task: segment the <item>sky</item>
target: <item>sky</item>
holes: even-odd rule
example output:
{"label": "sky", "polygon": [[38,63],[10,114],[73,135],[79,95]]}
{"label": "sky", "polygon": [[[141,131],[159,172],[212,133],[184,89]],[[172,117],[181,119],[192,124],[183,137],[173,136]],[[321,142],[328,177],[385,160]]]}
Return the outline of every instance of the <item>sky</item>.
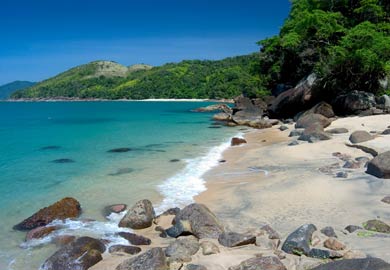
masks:
{"label": "sky", "polygon": [[187,59],[217,59],[259,51],[256,41],[278,34],[281,27],[288,14],[290,7],[289,0],[132,0],[1,0],[0,15],[0,85],[16,80],[41,81],[75,66],[97,60],[111,60],[126,65],[141,63],[153,65],[161,65],[168,62],[177,62]]}

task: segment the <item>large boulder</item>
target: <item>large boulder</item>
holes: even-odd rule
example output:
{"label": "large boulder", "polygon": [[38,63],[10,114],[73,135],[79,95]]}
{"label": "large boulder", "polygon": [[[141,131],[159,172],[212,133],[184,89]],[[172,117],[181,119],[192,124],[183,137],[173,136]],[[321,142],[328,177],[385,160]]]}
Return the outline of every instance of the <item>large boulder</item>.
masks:
{"label": "large boulder", "polygon": [[183,234],[189,233],[195,235],[198,239],[207,238],[218,238],[220,234],[224,231],[223,227],[220,222],[217,218],[205,205],[201,204],[194,203],[189,205],[184,208],[178,213],[174,219],[174,226],[170,228],[166,231],[169,236],[173,237],[177,237]]}
{"label": "large boulder", "polygon": [[237,114],[237,112],[243,112],[243,114],[250,115],[254,115],[261,116],[263,112],[260,108],[262,106],[255,106],[249,98],[243,96],[239,96],[234,99],[235,105],[233,109],[234,114]]}
{"label": "large boulder", "polygon": [[371,93],[360,91],[353,91],[336,97],[333,103],[333,107],[337,115],[352,115],[359,114],[360,112],[368,110],[372,108],[376,105],[375,96]]}
{"label": "large boulder", "polygon": [[126,260],[116,267],[116,270],[167,270],[169,269],[166,258],[165,254],[162,248],[153,248],[148,251],[136,257],[132,258]]}
{"label": "large boulder", "polygon": [[258,257],[249,259],[242,262],[237,266],[230,267],[229,270],[287,270],[285,266],[283,264],[278,257],[270,256],[266,256],[268,257]]}
{"label": "large boulder", "polygon": [[311,269],[312,270],[390,270],[390,264],[389,264],[382,260],[377,258],[373,258],[369,257],[371,258],[359,259],[353,259],[343,260],[326,263]]}
{"label": "large boulder", "polygon": [[290,254],[303,255],[308,255],[310,251],[310,245],[312,237],[312,234],[318,229],[312,224],[306,224],[300,227],[288,236],[283,245],[282,248],[283,251]]}
{"label": "large boulder", "polygon": [[317,124],[315,124],[305,128],[305,129],[301,135],[299,136],[298,140],[305,141],[312,143],[319,141],[328,140],[332,138],[330,134],[326,133],[321,125]]}
{"label": "large boulder", "polygon": [[68,218],[74,218],[78,217],[81,213],[81,208],[80,204],[76,199],[67,197],[62,199],[59,201],[51,205],[40,210],[28,218],[24,220],[20,223],[12,227],[17,230],[30,230],[41,226],[45,226],[55,220],[64,220]]}
{"label": "large boulder", "polygon": [[191,256],[197,253],[200,248],[200,245],[198,239],[193,236],[182,236],[184,237],[180,237],[169,245],[166,249],[165,252],[166,256],[172,258],[169,260],[173,261],[184,262],[190,262],[191,260]]}
{"label": "large boulder", "polygon": [[119,227],[126,227],[134,229],[142,229],[147,228],[151,226],[155,217],[155,212],[152,203],[148,200],[141,200],[136,203],[126,214],[122,219],[119,224]]}
{"label": "large boulder", "polygon": [[57,269],[66,270],[83,270],[89,268],[97,263],[102,260],[102,254],[106,249],[104,244],[100,241],[96,239],[89,237],[81,237],[60,249],[47,259],[42,266],[41,269],[50,270],[59,270]]}
{"label": "large boulder", "polygon": [[299,118],[295,126],[295,128],[306,128],[313,125],[319,125],[323,127],[324,128],[328,127],[331,123],[331,121],[327,118],[324,116],[320,114],[305,114]]}
{"label": "large boulder", "polygon": [[350,135],[349,140],[353,143],[360,143],[365,142],[371,140],[375,139],[374,138],[371,134],[366,131],[362,130],[359,130],[354,132]]}
{"label": "large boulder", "polygon": [[256,242],[256,237],[253,235],[248,235],[232,232],[223,232],[225,233],[221,233],[218,239],[218,242],[222,245],[228,247],[234,247],[246,245],[251,244],[255,244]]}
{"label": "large boulder", "polygon": [[126,232],[118,232],[117,235],[127,240],[130,244],[135,245],[149,245],[151,244],[151,240],[150,239],[143,236],[132,233]]}
{"label": "large boulder", "polygon": [[379,178],[381,178],[390,179],[390,151],[387,151],[377,156],[372,160],[368,163],[366,173],[370,174]]}
{"label": "large boulder", "polygon": [[387,95],[384,95],[380,96],[377,100],[377,104],[380,106],[377,106],[383,109],[390,108],[390,97]]}
{"label": "large boulder", "polygon": [[335,117],[335,114],[331,105],[323,101],[317,104],[305,113],[319,114],[325,116],[323,117],[330,118]]}
{"label": "large boulder", "polygon": [[312,74],[300,82],[296,87],[286,91],[277,96],[276,98],[269,107],[268,111],[272,117],[282,118],[291,117],[303,110],[310,109],[310,107],[314,105],[315,95],[313,89],[317,81],[317,76],[314,74]]}

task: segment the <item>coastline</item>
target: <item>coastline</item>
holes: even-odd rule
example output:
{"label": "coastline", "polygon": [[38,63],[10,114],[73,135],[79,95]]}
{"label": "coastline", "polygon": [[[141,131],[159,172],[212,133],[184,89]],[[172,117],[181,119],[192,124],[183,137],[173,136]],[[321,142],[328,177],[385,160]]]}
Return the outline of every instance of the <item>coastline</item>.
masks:
{"label": "coastline", "polygon": [[[226,161],[204,174],[207,190],[195,197],[195,202],[205,204],[210,207],[229,229],[244,232],[249,226],[254,229],[266,224],[272,225],[284,237],[303,224],[312,223],[321,228],[328,226],[334,227],[341,239],[355,249],[390,262],[390,252],[386,247],[390,246],[390,238],[360,237],[356,235],[346,238],[342,232],[347,225],[355,224],[361,226],[363,222],[380,217],[386,222],[390,221],[389,207],[379,200],[390,193],[390,182],[385,179],[379,179],[365,173],[365,168],[347,169],[349,177],[345,179],[335,177],[334,173],[324,173],[326,169],[337,163],[341,171],[344,163],[332,154],[338,151],[353,158],[360,157],[373,158],[368,154],[355,148],[345,146],[350,133],[335,135],[331,140],[314,143],[301,143],[295,146],[287,146],[294,139],[288,137],[290,131],[294,129],[291,123],[286,131],[280,131],[277,126],[262,130],[249,130],[244,136],[248,143],[243,145],[228,148],[222,155]],[[379,116],[338,118],[329,128],[345,127],[351,132],[356,130],[379,131],[386,129],[390,120],[389,114]],[[382,137],[377,140],[379,148],[384,139],[389,144],[390,139]]]}
{"label": "coastline", "polygon": [[89,98],[72,98],[60,97],[58,98],[30,98],[16,99],[12,99],[0,100],[0,102],[8,102],[12,103],[25,102],[211,102],[230,103],[234,103],[233,99],[143,99],[139,100],[125,99],[111,99]]}

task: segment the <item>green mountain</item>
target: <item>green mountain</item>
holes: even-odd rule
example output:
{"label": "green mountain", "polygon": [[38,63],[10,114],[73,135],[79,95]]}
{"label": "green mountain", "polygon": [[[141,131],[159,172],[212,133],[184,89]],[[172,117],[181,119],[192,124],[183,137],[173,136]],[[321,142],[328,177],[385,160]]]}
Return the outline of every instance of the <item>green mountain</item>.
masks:
{"label": "green mountain", "polygon": [[126,67],[114,62],[104,61],[98,61],[76,67],[27,89],[13,93],[12,98],[51,98],[66,97],[120,99],[122,98],[133,99],[160,98],[231,98],[244,92],[250,95],[260,95],[259,86],[260,81],[258,75],[259,55],[255,53],[250,55],[239,56],[216,61],[206,61],[194,60],[177,63],[170,63],[157,67],[140,64]]}
{"label": "green mountain", "polygon": [[32,86],[36,84],[35,82],[23,81],[16,81],[0,86],[0,100],[2,99],[6,99],[13,93],[18,90],[21,90]]}

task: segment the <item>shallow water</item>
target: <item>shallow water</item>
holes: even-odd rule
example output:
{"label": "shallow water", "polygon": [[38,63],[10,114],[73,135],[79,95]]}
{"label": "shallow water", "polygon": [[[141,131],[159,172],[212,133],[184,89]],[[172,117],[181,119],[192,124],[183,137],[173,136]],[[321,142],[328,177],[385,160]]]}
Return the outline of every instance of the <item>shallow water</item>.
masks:
{"label": "shallow water", "polygon": [[[112,222],[107,222],[102,213],[104,206],[116,203],[125,203],[130,205],[140,199],[150,198],[159,211],[172,206],[182,206],[192,201],[192,197],[205,189],[201,175],[211,167],[217,165],[221,153],[228,145],[228,138],[237,133],[237,129],[225,128],[211,128],[210,113],[191,113],[191,109],[208,105],[201,102],[43,102],[41,103],[0,103],[0,235],[0,269],[38,269],[43,260],[55,250],[49,239],[38,242],[23,244],[25,233],[13,231],[12,226],[29,216],[37,210],[67,196],[72,196],[79,200],[83,209],[83,216],[98,220],[87,225],[69,221],[59,233],[65,234],[70,232],[82,235],[106,235],[109,239],[117,229],[116,224],[118,217],[114,218]],[[108,151],[116,148],[129,148],[125,151],[113,152]],[[176,159],[180,161],[170,162]]]}

